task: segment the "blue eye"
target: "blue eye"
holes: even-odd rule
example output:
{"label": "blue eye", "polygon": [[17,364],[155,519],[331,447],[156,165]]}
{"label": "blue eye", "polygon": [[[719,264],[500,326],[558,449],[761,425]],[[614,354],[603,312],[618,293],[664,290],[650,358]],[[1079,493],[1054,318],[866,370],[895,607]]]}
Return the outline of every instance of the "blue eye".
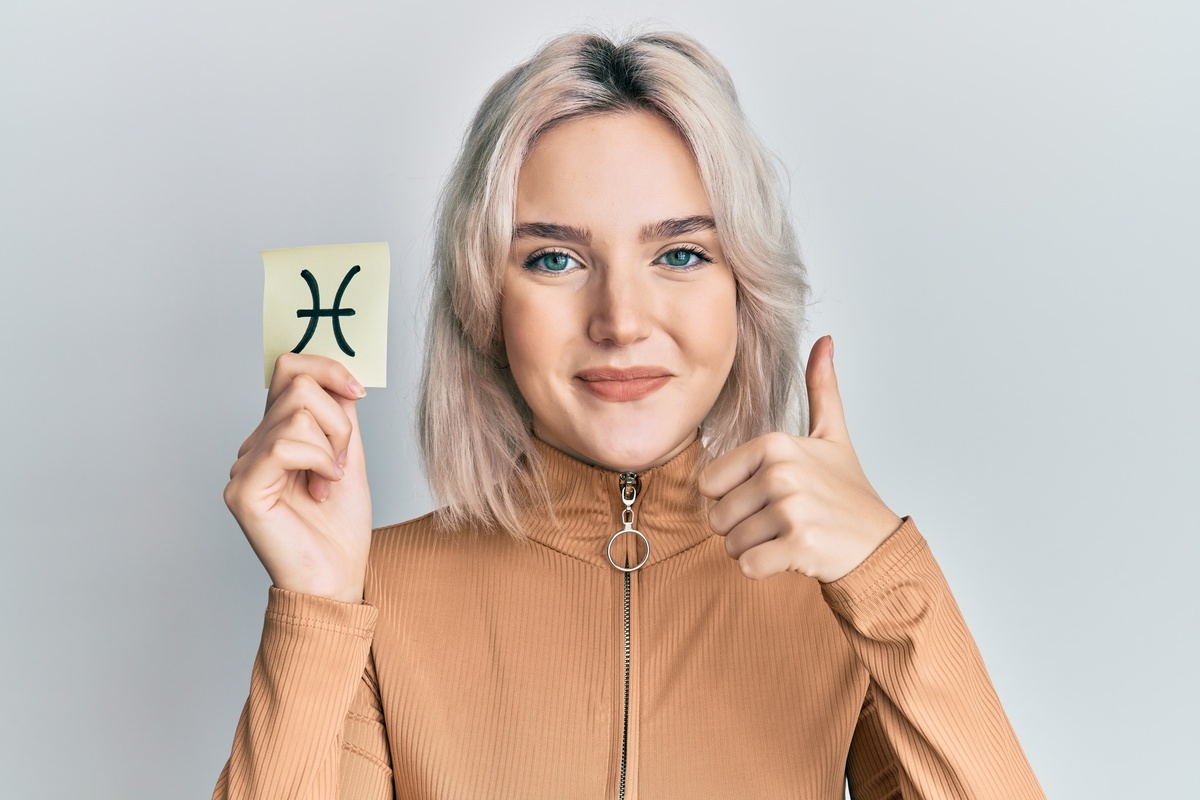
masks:
{"label": "blue eye", "polygon": [[525,269],[551,273],[563,273],[578,265],[577,261],[565,253],[556,251],[536,253],[523,264]]}
{"label": "blue eye", "polygon": [[661,255],[658,261],[671,268],[685,270],[697,267],[702,263],[711,263],[712,259],[699,250],[688,248],[677,248]]}

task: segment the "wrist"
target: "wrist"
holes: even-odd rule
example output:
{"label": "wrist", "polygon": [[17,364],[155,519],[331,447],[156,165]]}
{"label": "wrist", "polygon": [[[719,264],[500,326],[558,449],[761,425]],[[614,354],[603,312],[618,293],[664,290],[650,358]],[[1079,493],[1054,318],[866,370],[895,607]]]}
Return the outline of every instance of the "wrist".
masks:
{"label": "wrist", "polygon": [[362,603],[364,599],[364,586],[362,582],[355,583],[338,581],[290,580],[273,580],[273,585],[277,588],[297,594],[320,597],[345,603]]}

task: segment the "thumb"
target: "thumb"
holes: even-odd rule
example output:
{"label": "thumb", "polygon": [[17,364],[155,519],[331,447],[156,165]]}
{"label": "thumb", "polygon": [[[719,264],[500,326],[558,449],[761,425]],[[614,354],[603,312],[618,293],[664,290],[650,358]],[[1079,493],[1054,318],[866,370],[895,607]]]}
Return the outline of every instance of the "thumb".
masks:
{"label": "thumb", "polygon": [[817,340],[812,349],[805,373],[806,384],[810,408],[809,437],[848,442],[849,438],[833,363],[833,341],[831,336],[827,335]]}

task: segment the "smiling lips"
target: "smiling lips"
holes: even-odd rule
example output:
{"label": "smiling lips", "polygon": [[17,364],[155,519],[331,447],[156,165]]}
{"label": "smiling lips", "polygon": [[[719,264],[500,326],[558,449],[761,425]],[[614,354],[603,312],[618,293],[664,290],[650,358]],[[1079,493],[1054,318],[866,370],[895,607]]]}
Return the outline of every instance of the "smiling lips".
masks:
{"label": "smiling lips", "polygon": [[611,402],[624,402],[637,400],[647,396],[665,385],[673,375],[667,370],[660,367],[634,367],[622,369],[605,367],[583,370],[576,374],[576,378],[587,390],[600,399]]}

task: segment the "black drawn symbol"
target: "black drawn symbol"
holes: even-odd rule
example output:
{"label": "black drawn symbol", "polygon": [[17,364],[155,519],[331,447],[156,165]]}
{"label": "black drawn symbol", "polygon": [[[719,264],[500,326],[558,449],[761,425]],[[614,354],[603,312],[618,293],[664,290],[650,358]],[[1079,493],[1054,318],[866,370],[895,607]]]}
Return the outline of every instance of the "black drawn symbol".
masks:
{"label": "black drawn symbol", "polygon": [[298,318],[309,317],[309,323],[301,340],[291,352],[300,353],[310,341],[316,329],[320,317],[331,317],[335,338],[340,349],[351,358],[356,354],[346,341],[341,330],[340,319],[344,316],[352,316],[356,314],[353,308],[342,309],[341,304],[344,293],[350,281],[362,268],[356,264],[348,272],[343,279],[336,293],[332,309],[320,309],[319,288],[316,279],[307,269],[301,271],[301,276],[307,283],[312,296],[312,310],[299,309],[296,313]]}

